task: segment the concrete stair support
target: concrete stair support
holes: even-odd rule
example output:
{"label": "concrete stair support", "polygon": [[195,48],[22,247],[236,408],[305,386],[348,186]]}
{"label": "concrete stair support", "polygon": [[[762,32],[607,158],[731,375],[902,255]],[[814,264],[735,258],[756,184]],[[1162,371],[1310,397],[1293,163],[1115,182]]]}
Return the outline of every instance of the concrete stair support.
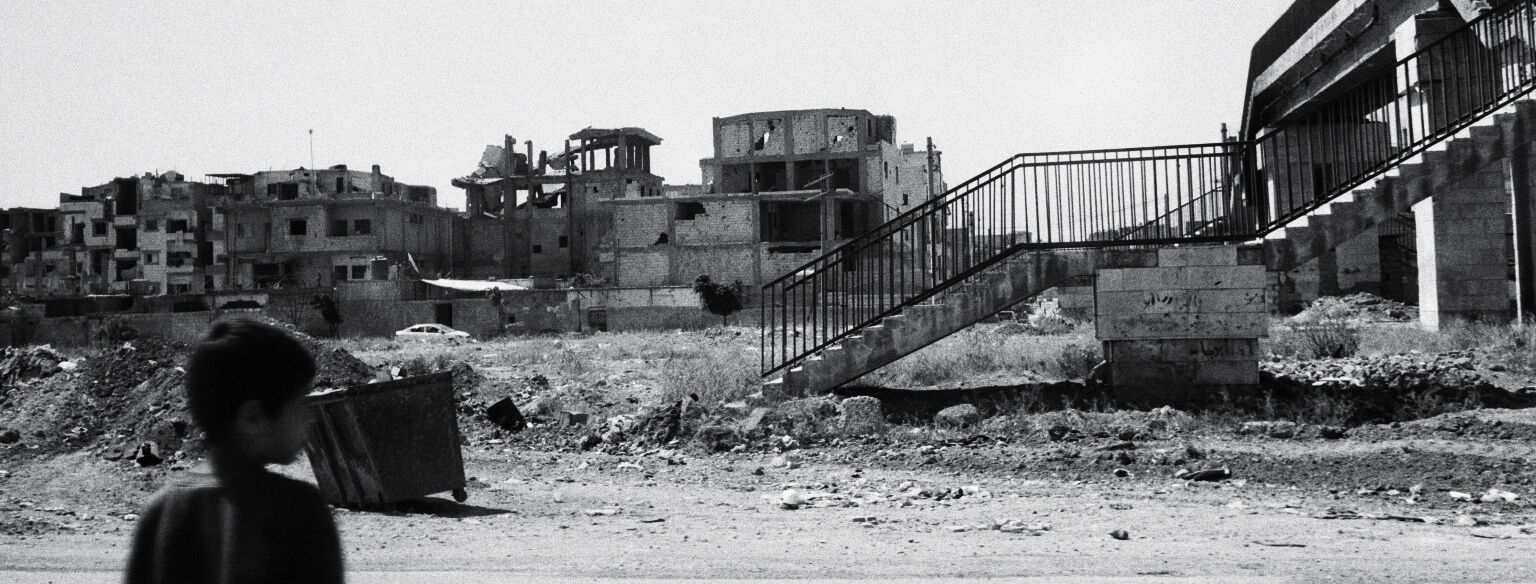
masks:
{"label": "concrete stair support", "polygon": [[1536,136],[1536,102],[1522,101],[1514,103],[1514,112],[1497,114],[1470,128],[1469,137],[1452,139],[1443,151],[1422,152],[1422,162],[1399,164],[1396,176],[1386,175],[1355,191],[1355,201],[1330,204],[1330,215],[1309,215],[1307,226],[1286,226],[1283,238],[1266,240],[1263,245],[1265,265],[1272,271],[1289,271],[1328,252],[1340,244],[1401,213],[1410,210],[1412,206],[1477,174],[1491,164],[1498,164],[1512,151],[1533,141]]}
{"label": "concrete stair support", "polygon": [[764,384],[765,396],[779,399],[822,394],[896,360],[1076,276],[1089,275],[1102,268],[1156,266],[1157,254],[1154,250],[1123,250],[1069,250],[1022,252],[962,283],[953,286],[929,302],[907,307],[900,314],[886,318],[803,361],[778,378]]}

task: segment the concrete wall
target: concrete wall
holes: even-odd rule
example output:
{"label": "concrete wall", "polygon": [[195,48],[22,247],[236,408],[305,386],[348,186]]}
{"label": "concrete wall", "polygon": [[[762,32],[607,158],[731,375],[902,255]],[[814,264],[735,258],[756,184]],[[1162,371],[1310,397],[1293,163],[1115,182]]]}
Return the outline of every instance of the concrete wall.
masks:
{"label": "concrete wall", "polygon": [[1159,250],[1157,267],[1098,270],[1095,294],[1097,335],[1103,344],[1118,397],[1132,402],[1153,403],[1181,403],[1201,400],[1209,391],[1222,386],[1253,386],[1258,383],[1257,338],[1267,336],[1268,312],[1265,290],[1267,278],[1263,265],[1239,265],[1238,246],[1164,248]]}

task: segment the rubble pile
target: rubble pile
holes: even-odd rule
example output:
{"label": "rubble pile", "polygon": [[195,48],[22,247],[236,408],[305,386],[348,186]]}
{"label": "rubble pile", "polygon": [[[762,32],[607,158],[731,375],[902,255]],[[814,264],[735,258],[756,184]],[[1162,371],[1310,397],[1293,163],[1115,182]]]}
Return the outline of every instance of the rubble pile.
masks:
{"label": "rubble pile", "polygon": [[[0,430],[13,432],[18,446],[11,452],[33,454],[93,451],[110,460],[134,459],[145,465],[167,460],[174,462],[201,454],[204,446],[187,410],[184,382],[189,346],[145,336],[70,360],[45,346],[6,351],[0,362],[0,372],[17,372],[13,382],[9,376],[0,391]],[[344,349],[327,347],[310,337],[296,334],[302,344],[315,356],[317,367],[316,387],[339,387],[365,383],[373,377],[373,369]],[[27,377],[44,366],[49,367],[36,377]]]}
{"label": "rubble pile", "polygon": [[1296,403],[1319,397],[1342,400],[1355,410],[1351,424],[1391,422],[1477,407],[1516,407],[1529,399],[1500,388],[1476,371],[1476,356],[1470,352],[1451,352],[1430,354],[1414,353],[1396,355],[1308,360],[1276,359],[1260,363],[1261,382],[1278,401]]}
{"label": "rubble pile", "polygon": [[1307,323],[1340,318],[1352,321],[1367,322],[1406,322],[1418,320],[1418,310],[1416,306],[1409,305],[1362,292],[1340,297],[1328,296],[1318,298],[1300,313],[1291,318],[1294,322]]}
{"label": "rubble pile", "polygon": [[61,371],[60,364],[68,361],[50,347],[45,345],[20,348],[0,348],[0,391],[16,383],[50,376]]}

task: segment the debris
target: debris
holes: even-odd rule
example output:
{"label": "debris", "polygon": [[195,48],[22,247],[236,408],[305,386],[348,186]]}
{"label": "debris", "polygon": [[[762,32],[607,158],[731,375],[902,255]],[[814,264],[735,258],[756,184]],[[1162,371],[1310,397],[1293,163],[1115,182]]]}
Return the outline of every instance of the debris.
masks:
{"label": "debris", "polygon": [[7,429],[0,433],[0,444],[14,444],[20,441],[21,438],[20,433],[13,429]]}
{"label": "debris", "polygon": [[1308,547],[1304,544],[1289,542],[1280,542],[1270,541],[1256,540],[1252,543],[1263,546],[1276,547],[1290,547],[1301,548]]}
{"label": "debris", "polygon": [[954,428],[964,428],[975,424],[981,420],[981,415],[978,409],[973,404],[961,404],[942,409],[934,417],[933,421],[936,426]]}
{"label": "debris", "polygon": [[1230,469],[1226,466],[1215,469],[1209,469],[1191,472],[1186,474],[1181,477],[1176,474],[1174,478],[1182,478],[1191,481],[1200,481],[1213,482],[1225,480],[1232,476]]}
{"label": "debris", "polygon": [[1245,435],[1259,435],[1279,439],[1290,439],[1296,435],[1296,423],[1289,421],[1251,421],[1242,424],[1239,433]]}
{"label": "debris", "polygon": [[518,432],[526,428],[527,424],[526,419],[514,403],[511,397],[505,397],[486,408],[487,418],[490,422],[503,429],[512,432]]}
{"label": "debris", "polygon": [[583,426],[587,424],[589,419],[589,414],[581,412],[567,411],[561,411],[560,424],[563,427]]}
{"label": "debris", "polygon": [[961,525],[952,525],[946,527],[947,530],[954,533],[958,533],[967,531],[971,528]]}
{"label": "debris", "polygon": [[1128,540],[1130,537],[1129,533],[1125,530],[1121,529],[1117,529],[1109,533],[1109,536],[1117,540]]}
{"label": "debris", "polygon": [[616,514],[620,511],[615,508],[601,508],[599,509],[589,509],[584,511],[585,514],[589,516],[611,516]]}
{"label": "debris", "polygon": [[133,459],[140,467],[146,467],[160,464],[163,460],[159,454],[159,448],[157,444],[151,441],[147,441],[140,444],[136,450]]}
{"label": "debris", "polygon": [[1520,495],[1512,492],[1495,488],[1491,488],[1479,498],[1482,503],[1490,503],[1501,502],[1512,503],[1519,499]]}
{"label": "debris", "polygon": [[651,517],[647,518],[639,519],[639,523],[648,524],[664,522],[667,520],[663,517]]}
{"label": "debris", "polygon": [[1455,491],[1451,491],[1446,494],[1453,500],[1470,502],[1474,499],[1472,494],[1463,492]]}
{"label": "debris", "polygon": [[795,510],[806,504],[807,500],[799,491],[792,489],[787,489],[780,495],[780,508],[786,510]]}

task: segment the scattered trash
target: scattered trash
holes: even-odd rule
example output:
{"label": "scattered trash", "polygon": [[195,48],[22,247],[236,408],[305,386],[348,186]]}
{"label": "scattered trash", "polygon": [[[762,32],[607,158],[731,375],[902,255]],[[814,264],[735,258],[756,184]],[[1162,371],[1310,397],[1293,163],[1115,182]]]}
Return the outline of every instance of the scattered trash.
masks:
{"label": "scattered trash", "polygon": [[487,419],[492,423],[501,428],[510,432],[519,432],[527,427],[526,419],[513,402],[512,397],[505,397],[486,408]]}
{"label": "scattered trash", "polygon": [[1303,548],[1308,546],[1304,544],[1289,542],[1278,542],[1270,541],[1256,540],[1252,543],[1263,546],[1276,547],[1288,547]]}
{"label": "scattered trash", "polygon": [[1490,503],[1501,502],[1512,503],[1518,500],[1520,495],[1512,492],[1503,490],[1496,488],[1491,488],[1479,498],[1482,503]]}
{"label": "scattered trash", "polygon": [[1117,529],[1110,532],[1109,536],[1117,540],[1128,540],[1130,537],[1129,533],[1125,530],[1121,529]]}
{"label": "scattered trash", "polygon": [[592,509],[584,510],[584,513],[589,516],[610,516],[615,515],[620,511],[615,508],[601,508],[599,509]]}

